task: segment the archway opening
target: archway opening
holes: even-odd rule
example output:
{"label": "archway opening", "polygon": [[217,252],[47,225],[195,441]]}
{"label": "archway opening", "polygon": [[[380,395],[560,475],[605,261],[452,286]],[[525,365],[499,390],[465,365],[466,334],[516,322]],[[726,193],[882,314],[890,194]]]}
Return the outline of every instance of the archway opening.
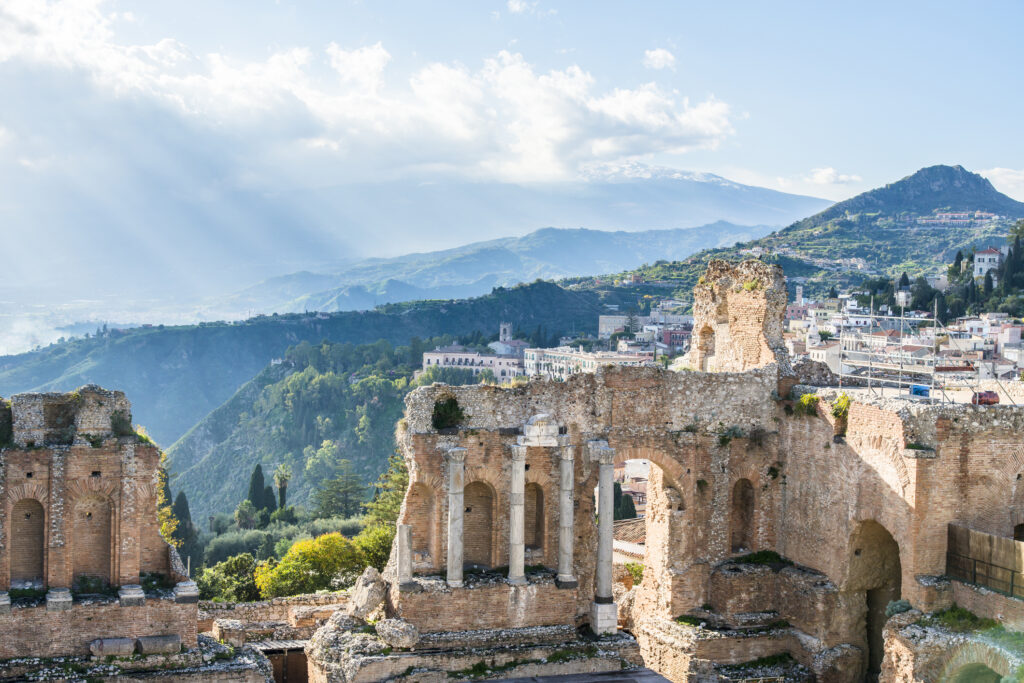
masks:
{"label": "archway opening", "polygon": [[490,568],[492,564],[492,544],[494,495],[490,486],[484,482],[476,481],[466,486],[464,490],[464,565],[468,568]]}
{"label": "archway opening", "polygon": [[412,550],[414,562],[419,563],[430,562],[432,558],[432,553],[434,529],[434,498],[430,489],[424,483],[416,483],[411,487],[407,505],[407,523],[411,525],[412,537]]}
{"label": "archway opening", "polygon": [[1015,541],[1024,541],[1024,524],[1018,524],[1014,526],[1013,537]]}
{"label": "archway opening", "polygon": [[17,586],[25,586],[30,585],[42,587],[44,576],[45,538],[44,509],[40,502],[34,499],[25,498],[16,502],[12,509],[10,561],[11,573],[11,582]]}
{"label": "archway opening", "polygon": [[992,669],[985,665],[980,663],[974,663],[963,666],[951,675],[948,680],[951,683],[997,683],[1002,679],[1001,675]]}
{"label": "archway opening", "polygon": [[707,372],[713,370],[713,360],[715,352],[715,336],[713,331],[710,326],[706,326],[701,329],[698,335],[699,370]]}
{"label": "archway opening", "polygon": [[73,519],[74,536],[73,541],[73,575],[76,585],[85,592],[109,584],[111,580],[111,506],[107,499],[98,495],[91,495],[77,501],[74,508]]}
{"label": "archway opening", "polygon": [[880,524],[872,520],[861,523],[852,535],[851,542],[848,590],[864,593],[864,609],[863,636],[866,647],[865,666],[867,680],[877,680],[884,655],[884,642],[882,630],[887,619],[885,609],[889,602],[899,600],[901,595],[901,567],[899,546],[891,534]]}
{"label": "archway opening", "polygon": [[732,552],[742,552],[751,550],[753,545],[753,530],[755,499],[754,489],[750,481],[744,478],[737,481],[733,488],[732,496],[730,534]]}
{"label": "archway opening", "polygon": [[525,519],[524,538],[526,549],[531,550],[542,551],[544,546],[545,530],[544,494],[541,486],[535,483],[530,483],[525,486],[525,506],[524,515]]}

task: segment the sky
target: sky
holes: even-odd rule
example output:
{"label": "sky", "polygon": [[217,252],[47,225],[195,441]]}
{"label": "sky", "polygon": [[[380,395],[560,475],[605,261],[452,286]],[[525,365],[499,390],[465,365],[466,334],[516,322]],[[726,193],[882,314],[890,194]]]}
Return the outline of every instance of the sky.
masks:
{"label": "sky", "polygon": [[[21,250],[5,264],[8,281],[72,272],[77,254],[110,269],[144,260],[155,269],[179,269],[193,278],[233,267],[231,259],[203,260],[212,227],[236,249],[239,260],[273,257],[301,266],[304,253],[337,249],[339,236],[325,233],[318,204],[297,199],[343,183],[433,183],[439,178],[514,184],[580,183],[648,166],[714,173],[739,182],[838,201],[936,163],[959,164],[987,176],[1000,191],[1024,201],[1024,145],[1019,43],[1024,7],[1020,2],[572,2],[553,0],[476,0],[446,3],[258,0],[150,2],[4,0],[0,10],[0,240]],[[351,257],[401,251],[387,235],[341,235]],[[283,223],[296,234],[294,254],[273,236]],[[196,245],[194,263],[168,248],[167,240]],[[37,255],[53,255],[42,269]]]}

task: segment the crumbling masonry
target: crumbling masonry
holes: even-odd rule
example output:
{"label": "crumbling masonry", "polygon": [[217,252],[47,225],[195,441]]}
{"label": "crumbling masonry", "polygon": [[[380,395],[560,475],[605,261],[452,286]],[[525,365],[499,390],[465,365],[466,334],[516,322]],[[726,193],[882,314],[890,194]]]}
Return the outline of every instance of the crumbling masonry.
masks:
{"label": "crumbling masonry", "polygon": [[[673,680],[720,680],[726,667],[781,653],[791,654],[805,674],[826,681],[939,679],[974,656],[961,643],[919,652],[897,619],[884,631],[886,605],[901,597],[918,610],[934,611],[958,601],[981,614],[1024,623],[1020,602],[948,577],[953,529],[965,529],[963,548],[994,547],[988,538],[1008,539],[1020,565],[1024,546],[1011,540],[1024,521],[1024,411],[1013,406],[935,406],[873,400],[856,393],[847,413],[834,417],[829,407],[837,389],[807,386],[810,377],[829,377],[821,368],[791,368],[780,339],[786,295],[781,269],[754,261],[736,266],[714,261],[696,291],[694,346],[687,371],[675,373],[653,368],[605,368],[563,382],[537,381],[515,388],[434,385],[411,392],[398,434],[410,478],[388,572],[384,615],[404,623],[434,655],[399,651],[369,659],[350,643],[344,655],[310,651],[310,680],[446,680],[477,658],[481,677],[502,661],[504,676],[525,675],[508,646],[542,648],[556,632],[570,642],[584,624],[609,642],[595,660],[614,652],[615,668],[640,662]],[[640,457],[651,461],[644,579],[618,607],[613,600],[610,519],[595,520],[592,490],[603,500],[610,495],[612,463]],[[434,423],[435,409],[454,400],[463,414],[455,427]],[[795,409],[791,398],[813,391],[821,397],[809,415]],[[742,561],[755,551],[775,551],[786,560],[759,564]],[[630,649],[616,623],[635,636],[640,656]],[[353,626],[334,619],[320,635]]]}

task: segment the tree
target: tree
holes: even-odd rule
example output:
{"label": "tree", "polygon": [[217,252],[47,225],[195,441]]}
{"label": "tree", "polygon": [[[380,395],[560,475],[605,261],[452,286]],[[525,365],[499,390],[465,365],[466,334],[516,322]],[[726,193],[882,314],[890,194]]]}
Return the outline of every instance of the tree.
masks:
{"label": "tree", "polygon": [[339,473],[337,477],[323,481],[319,490],[314,493],[314,501],[317,507],[317,514],[322,517],[339,516],[352,516],[358,513],[362,503],[365,491],[365,487],[359,476],[353,471],[351,463],[347,460],[341,460],[338,469]]}
{"label": "tree", "polygon": [[280,562],[261,563],[255,570],[255,582],[262,596],[268,598],[314,592],[318,590],[343,587],[352,581],[363,570],[363,558],[354,544],[339,533],[334,532],[311,539],[299,541],[292,545]]}
{"label": "tree", "polygon": [[178,519],[174,516],[171,504],[171,492],[169,487],[166,466],[166,454],[161,451],[158,467],[158,486],[157,508],[160,533],[164,540],[176,547],[180,547],[180,542],[175,537],[175,532],[178,526]]}
{"label": "tree", "polygon": [[371,524],[393,525],[397,520],[409,480],[408,473],[404,459],[400,452],[396,451],[389,457],[387,470],[381,474],[374,486],[373,500],[365,504],[368,519]]}
{"label": "tree", "polygon": [[985,273],[983,284],[983,293],[986,299],[992,294],[993,288],[993,281],[991,271]]}
{"label": "tree", "polygon": [[193,524],[185,491],[179,491],[172,507],[172,512],[178,524],[173,536],[179,541],[178,547],[183,560],[189,557],[193,558],[189,566],[198,566],[201,555],[201,550],[198,546],[198,533]]}
{"label": "tree", "polygon": [[379,571],[383,570],[389,559],[396,528],[392,525],[375,524],[367,527],[354,538],[353,542],[360,554],[363,566],[372,566]]}
{"label": "tree", "polygon": [[905,270],[901,275],[899,281],[898,288],[902,290],[903,289],[909,288],[910,284],[909,278]]}
{"label": "tree", "polygon": [[264,490],[261,508],[267,512],[268,516],[277,509],[277,499],[273,491],[273,488],[269,485],[265,485]]}
{"label": "tree", "polygon": [[836,298],[838,297],[838,293],[834,285],[832,286],[831,286],[828,292],[828,298]]}
{"label": "tree", "polygon": [[264,506],[263,502],[264,500],[265,484],[263,472],[261,464],[257,463],[251,475],[248,490],[247,498],[252,504],[255,509],[262,509]]}
{"label": "tree", "polygon": [[219,599],[232,602],[249,602],[259,600],[260,594],[256,584],[254,575],[257,565],[252,555],[248,553],[242,553],[229,558],[203,570],[196,579],[201,598],[206,600]]}
{"label": "tree", "polygon": [[620,513],[620,519],[632,519],[637,517],[637,515],[633,499],[631,495],[625,494],[627,495],[623,495],[622,503]]}
{"label": "tree", "polygon": [[258,511],[250,499],[244,499],[237,507],[234,513],[234,518],[236,523],[240,529],[252,529],[256,527],[258,516]]}
{"label": "tree", "polygon": [[283,462],[275,471],[274,476],[274,481],[278,488],[279,496],[279,502],[278,509],[286,509],[286,496],[288,484],[293,475],[291,466]]}
{"label": "tree", "polygon": [[822,342],[828,341],[833,335],[832,331],[824,330],[819,330],[818,333],[819,337]]}
{"label": "tree", "polygon": [[954,273],[959,274],[962,270],[963,259],[963,255],[962,251],[958,250],[955,257],[952,269]]}

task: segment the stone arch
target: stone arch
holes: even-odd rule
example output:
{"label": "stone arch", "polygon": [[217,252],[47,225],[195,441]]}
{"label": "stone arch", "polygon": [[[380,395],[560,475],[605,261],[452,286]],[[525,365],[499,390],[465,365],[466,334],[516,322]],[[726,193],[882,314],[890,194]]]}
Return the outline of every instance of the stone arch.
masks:
{"label": "stone arch", "polygon": [[941,663],[937,680],[943,683],[963,683],[977,681],[984,683],[991,681],[995,683],[1003,676],[1011,676],[1016,669],[1016,664],[1001,649],[983,641],[972,640],[964,643],[952,650]]}
{"label": "stone arch", "polygon": [[495,495],[493,487],[484,481],[476,480],[464,487],[464,563],[470,567],[490,568],[493,564],[493,547]]}
{"label": "stone arch", "polygon": [[112,576],[112,546],[113,512],[110,500],[98,493],[91,493],[75,499],[72,514],[72,575],[75,582],[85,577],[110,584]]}
{"label": "stone arch", "polygon": [[39,501],[33,498],[22,498],[13,505],[11,515],[10,582],[27,582],[33,584],[43,584],[45,575],[45,509]]}
{"label": "stone arch", "polygon": [[730,546],[732,553],[753,550],[754,533],[755,492],[750,480],[741,477],[734,485],[732,490],[730,524]]}
{"label": "stone arch", "polygon": [[[865,646],[863,664],[868,676],[877,678],[884,654],[884,641],[882,631],[886,620],[885,609],[889,602],[901,598],[902,571],[899,545],[890,532],[876,520],[867,520],[859,523],[851,534],[846,592],[855,594],[863,594],[862,611],[862,633]],[[854,605],[857,598],[851,595]]]}
{"label": "stone arch", "polygon": [[433,492],[423,482],[416,482],[410,486],[406,503],[406,523],[412,527],[412,550],[415,562],[430,561],[433,552],[433,539],[435,531],[435,501]]}
{"label": "stone arch", "polygon": [[544,550],[546,536],[545,517],[545,496],[543,488],[537,483],[532,482],[525,485],[524,492],[525,501],[524,512],[525,519],[524,530],[525,547],[529,550]]}

